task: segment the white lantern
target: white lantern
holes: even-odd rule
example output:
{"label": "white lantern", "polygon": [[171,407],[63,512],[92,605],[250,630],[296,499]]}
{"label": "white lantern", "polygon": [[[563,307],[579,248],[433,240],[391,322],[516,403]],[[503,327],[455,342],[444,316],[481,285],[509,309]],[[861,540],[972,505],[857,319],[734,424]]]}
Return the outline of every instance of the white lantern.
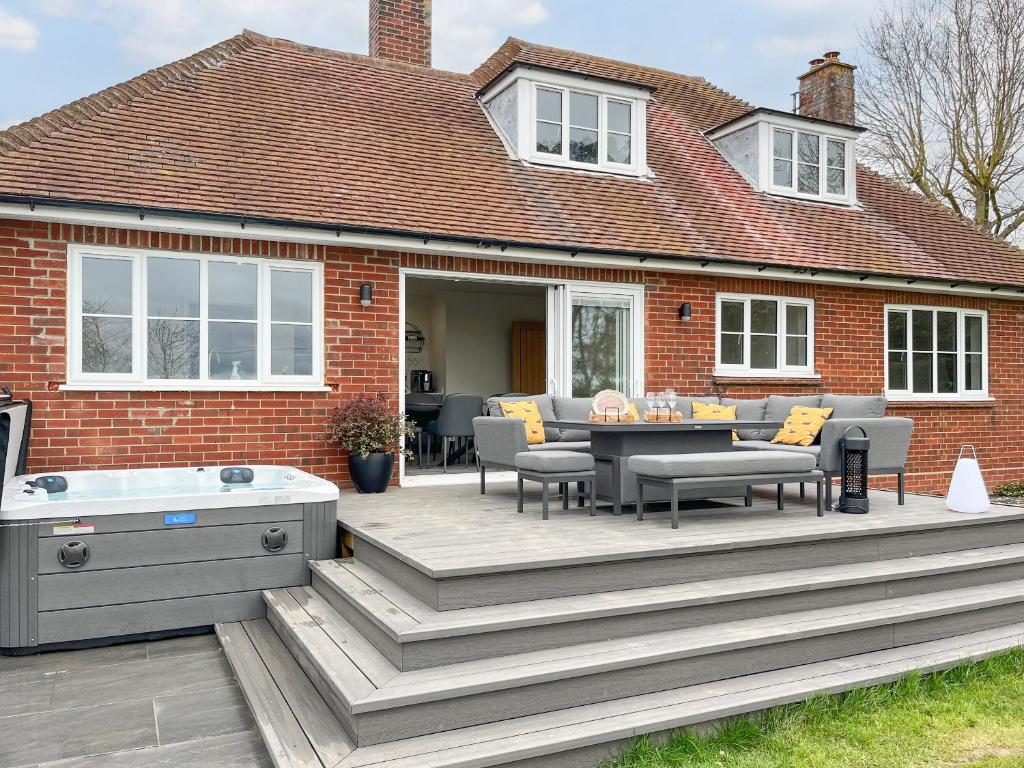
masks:
{"label": "white lantern", "polygon": [[[946,500],[946,504],[949,509],[956,512],[974,514],[980,514],[988,511],[990,507],[990,501],[986,486],[984,482],[974,446],[966,445],[961,448],[953,473]],[[971,457],[965,457],[964,452],[970,448]]]}

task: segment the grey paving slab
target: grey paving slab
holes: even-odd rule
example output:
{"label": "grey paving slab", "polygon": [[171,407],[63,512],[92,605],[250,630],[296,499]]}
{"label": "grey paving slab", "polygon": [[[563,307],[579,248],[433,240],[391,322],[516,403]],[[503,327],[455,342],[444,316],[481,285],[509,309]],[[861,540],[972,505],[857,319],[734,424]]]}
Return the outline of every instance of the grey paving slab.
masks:
{"label": "grey paving slab", "polygon": [[136,699],[152,699],[156,697],[206,690],[232,685],[230,671],[222,654],[194,654],[185,656],[126,663],[120,665],[82,670],[71,676],[60,676],[56,683],[54,693],[55,706],[71,707]]}
{"label": "grey paving slab", "polygon": [[31,675],[50,675],[62,672],[142,660],[147,658],[146,644],[136,643],[80,650],[51,652],[32,655],[12,656],[0,656],[0,683]]}
{"label": "grey paving slab", "polygon": [[247,733],[199,739],[176,744],[46,763],[40,765],[35,768],[273,768],[273,764],[266,752],[258,735],[252,731]]}
{"label": "grey paving slab", "polygon": [[137,766],[270,766],[248,709],[214,634],[208,634],[109,647],[0,658],[0,768],[43,765],[64,767]]}
{"label": "grey paving slab", "polygon": [[4,675],[11,673],[0,673],[0,717],[27,714],[35,712],[44,712],[49,709],[55,683],[53,676],[44,676],[40,679],[17,682],[8,682],[3,680]]}
{"label": "grey paving slab", "polygon": [[0,719],[0,766],[17,766],[157,745],[157,731],[151,700],[137,700],[71,709],[63,709]]}
{"label": "grey paving slab", "polygon": [[211,632],[205,634],[175,638],[146,643],[145,648],[149,659],[156,659],[175,656],[182,656],[200,653],[221,652],[221,647],[216,635]]}
{"label": "grey paving slab", "polygon": [[231,686],[176,695],[157,697],[154,701],[154,708],[158,729],[160,745],[165,745],[200,738],[252,731],[255,725],[241,691],[237,686]]}

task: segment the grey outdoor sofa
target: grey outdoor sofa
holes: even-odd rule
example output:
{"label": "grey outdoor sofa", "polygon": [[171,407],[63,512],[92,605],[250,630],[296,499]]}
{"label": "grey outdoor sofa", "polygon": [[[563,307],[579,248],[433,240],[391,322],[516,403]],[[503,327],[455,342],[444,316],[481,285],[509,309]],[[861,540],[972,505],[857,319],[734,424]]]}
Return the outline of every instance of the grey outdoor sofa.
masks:
{"label": "grey outdoor sofa", "polygon": [[[825,475],[825,507],[831,506],[831,481],[840,474],[839,441],[849,427],[858,426],[863,428],[871,441],[868,472],[872,475],[896,475],[898,479],[898,503],[904,503],[904,470],[913,427],[912,419],[884,416],[887,402],[883,396],[823,395],[794,396],[773,395],[759,399],[742,399],[707,397],[678,397],[676,407],[686,419],[692,417],[692,401],[737,405],[737,419],[783,422],[793,406],[830,407],[834,409],[815,444],[806,447],[771,444],[777,428],[739,430],[739,440],[732,445],[736,450],[778,450],[799,452],[815,456],[817,469]],[[515,470],[515,453],[530,450],[590,450],[589,431],[545,428],[546,443],[528,446],[522,421],[502,417],[498,402],[504,398],[492,398],[486,402],[489,416],[477,417],[473,421],[480,473],[481,493],[485,492],[486,469]],[[553,397],[546,394],[508,399],[536,399],[542,417],[547,421],[556,419],[585,420],[591,406],[590,398]],[[632,399],[641,414],[647,409],[644,399]]]}

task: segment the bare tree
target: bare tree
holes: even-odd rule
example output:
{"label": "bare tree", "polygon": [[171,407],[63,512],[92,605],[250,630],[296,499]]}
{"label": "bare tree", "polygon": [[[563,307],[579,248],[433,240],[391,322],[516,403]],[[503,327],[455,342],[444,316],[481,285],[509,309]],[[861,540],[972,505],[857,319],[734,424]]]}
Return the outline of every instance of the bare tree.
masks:
{"label": "bare tree", "polygon": [[861,122],[872,131],[863,140],[863,153],[869,163],[958,212],[995,237],[1019,241],[1024,235],[1024,0],[893,0],[880,8],[861,37],[867,60],[862,66],[858,109]]}

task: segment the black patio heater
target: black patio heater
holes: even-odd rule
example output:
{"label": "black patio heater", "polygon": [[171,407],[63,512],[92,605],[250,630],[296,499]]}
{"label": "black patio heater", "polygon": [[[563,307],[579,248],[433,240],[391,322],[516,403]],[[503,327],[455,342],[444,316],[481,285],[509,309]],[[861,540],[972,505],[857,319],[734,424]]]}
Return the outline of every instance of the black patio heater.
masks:
{"label": "black patio heater", "polygon": [[[867,514],[869,510],[868,487],[868,454],[870,442],[866,432],[862,427],[854,425],[846,429],[839,441],[841,473],[841,482],[840,495],[837,508],[839,512],[850,514]],[[860,430],[862,436],[850,436],[851,430]]]}

